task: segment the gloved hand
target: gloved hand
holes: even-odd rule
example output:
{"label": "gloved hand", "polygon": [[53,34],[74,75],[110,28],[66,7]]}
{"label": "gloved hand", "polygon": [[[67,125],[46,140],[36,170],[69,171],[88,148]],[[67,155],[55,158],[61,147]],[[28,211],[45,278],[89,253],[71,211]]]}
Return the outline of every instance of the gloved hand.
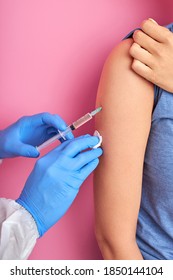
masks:
{"label": "gloved hand", "polygon": [[[19,156],[32,157],[38,157],[39,153],[35,146],[38,146],[56,134],[58,129],[63,131],[67,127],[65,123],[60,116],[56,115],[52,115],[49,113],[42,113],[31,116],[22,117],[16,122],[0,132],[0,158],[6,158]],[[72,132],[65,136],[68,140],[73,138]]]}
{"label": "gloved hand", "polygon": [[97,166],[99,162],[98,158],[103,153],[101,148],[83,151],[94,146],[99,142],[99,137],[87,135],[66,141],[50,152],[38,160],[33,170],[28,179],[20,196],[16,201],[18,203],[28,210],[33,217],[37,225],[40,237],[63,216],[70,206],[75,198],[79,190],[79,188],[83,182],[88,176]]}

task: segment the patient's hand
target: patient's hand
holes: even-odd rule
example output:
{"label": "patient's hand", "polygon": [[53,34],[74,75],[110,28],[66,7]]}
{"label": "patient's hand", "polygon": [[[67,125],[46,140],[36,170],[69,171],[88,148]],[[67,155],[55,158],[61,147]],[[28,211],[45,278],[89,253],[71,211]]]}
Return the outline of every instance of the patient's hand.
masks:
{"label": "patient's hand", "polygon": [[135,31],[133,36],[134,42],[130,49],[130,54],[134,59],[132,63],[132,69],[138,74],[151,82],[168,91],[173,93],[173,33],[166,28],[157,24],[153,19],[149,19],[142,22],[141,27],[142,30]]}

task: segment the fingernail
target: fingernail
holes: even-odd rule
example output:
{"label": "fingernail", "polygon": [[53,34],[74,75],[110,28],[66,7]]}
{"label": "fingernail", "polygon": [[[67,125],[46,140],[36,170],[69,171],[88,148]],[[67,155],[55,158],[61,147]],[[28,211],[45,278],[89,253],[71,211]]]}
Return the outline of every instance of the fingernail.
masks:
{"label": "fingernail", "polygon": [[35,155],[37,158],[40,154],[40,152],[37,146],[35,147],[36,149]]}
{"label": "fingernail", "polygon": [[153,22],[153,23],[158,24],[154,19],[150,18],[147,19]]}

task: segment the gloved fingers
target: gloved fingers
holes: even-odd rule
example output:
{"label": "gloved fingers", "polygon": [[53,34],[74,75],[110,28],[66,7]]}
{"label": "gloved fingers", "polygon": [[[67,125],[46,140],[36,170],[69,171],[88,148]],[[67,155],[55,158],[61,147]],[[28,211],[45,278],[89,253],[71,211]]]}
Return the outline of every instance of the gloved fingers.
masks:
{"label": "gloved fingers", "polygon": [[[64,131],[67,127],[66,123],[65,122],[59,115],[55,114],[51,114],[47,112],[43,113],[42,113],[32,116],[30,116],[32,124],[35,126],[47,125],[56,129],[57,133],[58,131],[59,130]],[[73,134],[71,133],[69,133],[66,135],[67,139],[71,139],[74,138]]]}
{"label": "gloved fingers", "polygon": [[[47,130],[47,137],[45,138],[45,142],[46,141],[51,138],[55,136],[57,134],[57,130],[56,129],[52,127],[48,127]],[[66,141],[62,138],[61,138],[57,140],[58,144],[60,141],[60,143],[64,143],[62,142]]]}
{"label": "gloved fingers", "polygon": [[[47,130],[47,136],[45,140],[46,141],[51,138],[55,136],[57,134],[57,130],[56,129],[52,127],[48,127]],[[61,138],[56,141],[60,141],[62,143],[67,140],[69,139],[67,138],[72,139],[68,137],[71,137],[68,133],[65,137],[65,139]],[[75,137],[73,136],[72,136],[73,138]]]}
{"label": "gloved fingers", "polygon": [[76,138],[71,141],[69,141],[67,145],[64,147],[63,152],[70,157],[74,157],[82,151],[87,150],[85,149],[91,148],[96,145],[99,141],[99,138],[95,136],[87,136],[89,135],[81,137]]}
{"label": "gloved fingers", "polygon": [[34,146],[26,144],[24,144],[20,142],[16,144],[15,147],[16,155],[26,157],[30,157],[35,158],[39,156],[39,152]]}
{"label": "gloved fingers", "polygon": [[77,170],[81,169],[82,168],[86,165],[92,161],[96,159],[102,155],[103,151],[101,148],[96,148],[98,149],[95,149],[81,153],[76,156],[73,160],[74,162],[73,167]]}
{"label": "gloved fingers", "polygon": [[[50,117],[45,117],[45,121],[47,121],[48,119],[49,123],[47,122],[45,122],[53,127],[53,128],[57,129],[57,132],[58,134],[58,130],[63,131],[67,128],[67,124],[65,122],[59,115],[55,114],[54,115],[50,115]],[[75,138],[74,137],[72,132],[71,132],[69,132],[65,137],[67,140]],[[64,141],[59,140],[62,142]]]}
{"label": "gloved fingers", "polygon": [[[53,127],[48,127],[47,130],[47,134],[50,134],[55,133],[56,134],[57,133],[57,129],[56,129]],[[84,135],[77,137],[79,139],[85,137],[92,136],[88,134],[87,134],[85,135]],[[74,137],[73,136],[73,138],[74,138]]]}
{"label": "gloved fingers", "polygon": [[[71,140],[71,143],[73,141],[75,141],[75,139],[81,139],[92,136],[89,134],[85,134],[87,135],[83,135],[76,137],[72,136],[74,137],[71,139],[67,139],[67,140]],[[65,145],[61,147],[63,148],[68,145]],[[70,141],[67,141],[69,142],[65,142],[68,144],[70,143]],[[65,141],[60,142],[62,143]],[[66,137],[66,136],[65,135],[65,137]]]}
{"label": "gloved fingers", "polygon": [[54,148],[46,154],[45,153],[44,157],[49,157],[53,159],[54,160],[59,159],[59,156],[64,149],[69,143],[70,141],[74,141],[72,140],[67,140],[63,142],[61,142],[63,143],[59,145]]}
{"label": "gloved fingers", "polygon": [[67,140],[65,141],[60,145],[51,150],[46,156],[49,156],[56,159],[57,158],[57,154],[61,152],[62,152],[67,155],[68,155],[66,151],[67,148],[70,144],[71,143],[74,141],[87,138],[92,136],[88,135],[90,134],[85,134],[87,135],[80,136],[71,140]]}
{"label": "gloved fingers", "polygon": [[49,135],[53,134],[57,134],[57,130],[53,127],[48,127],[47,130],[47,134]]}
{"label": "gloved fingers", "polygon": [[99,159],[97,158],[95,159],[83,167],[80,172],[81,172],[81,176],[82,180],[85,180],[94,170],[98,165],[99,163]]}

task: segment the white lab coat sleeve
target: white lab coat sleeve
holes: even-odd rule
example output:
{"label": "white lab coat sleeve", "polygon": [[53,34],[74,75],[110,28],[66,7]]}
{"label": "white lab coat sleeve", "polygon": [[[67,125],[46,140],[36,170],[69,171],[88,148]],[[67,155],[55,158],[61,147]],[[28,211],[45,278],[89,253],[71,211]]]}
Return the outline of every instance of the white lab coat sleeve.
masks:
{"label": "white lab coat sleeve", "polygon": [[13,200],[10,199],[0,198],[0,259],[7,260],[18,260],[27,259],[32,251],[36,243],[37,239],[39,235],[36,224],[32,217],[30,213],[17,203]]}

